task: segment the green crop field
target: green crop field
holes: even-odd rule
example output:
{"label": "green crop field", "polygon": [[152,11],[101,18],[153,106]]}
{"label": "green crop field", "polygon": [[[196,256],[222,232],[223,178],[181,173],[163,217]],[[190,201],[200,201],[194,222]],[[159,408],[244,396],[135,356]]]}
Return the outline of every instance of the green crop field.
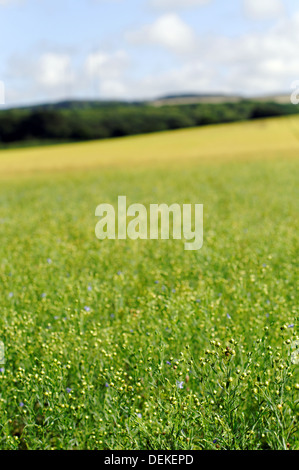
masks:
{"label": "green crop field", "polygon": [[[173,449],[299,449],[298,302],[298,232],[299,118],[293,117],[214,126],[95,142],[0,151],[0,338],[4,347],[0,376],[0,449]],[[200,251],[185,251],[182,240],[98,240],[95,235],[95,209],[101,202],[116,205],[118,195],[126,195],[129,203],[204,204],[204,244]]]}

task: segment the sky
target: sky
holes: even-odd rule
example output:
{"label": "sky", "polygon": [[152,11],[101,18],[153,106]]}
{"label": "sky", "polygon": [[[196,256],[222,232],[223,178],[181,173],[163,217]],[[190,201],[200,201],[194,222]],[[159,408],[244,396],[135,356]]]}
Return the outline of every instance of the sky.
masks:
{"label": "sky", "polygon": [[58,101],[66,99],[113,99],[136,100],[152,99],[171,94],[194,93],[222,93],[252,96],[276,93],[291,93],[291,84],[299,78],[299,0],[0,0],[0,80],[5,86],[5,106],[13,106]]}

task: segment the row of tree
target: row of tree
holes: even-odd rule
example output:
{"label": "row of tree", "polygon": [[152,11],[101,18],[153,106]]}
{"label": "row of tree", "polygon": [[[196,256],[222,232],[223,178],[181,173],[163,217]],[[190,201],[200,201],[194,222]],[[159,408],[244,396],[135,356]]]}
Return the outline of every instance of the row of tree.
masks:
{"label": "row of tree", "polygon": [[213,104],[198,104],[156,107],[144,104],[106,103],[67,103],[49,106],[41,106],[33,108],[4,110],[0,111],[0,146],[31,144],[47,142],[60,142],[77,141],[108,138],[199,126],[276,116],[298,113],[298,107],[288,104],[282,104],[267,102],[257,102],[245,100],[235,103]]}

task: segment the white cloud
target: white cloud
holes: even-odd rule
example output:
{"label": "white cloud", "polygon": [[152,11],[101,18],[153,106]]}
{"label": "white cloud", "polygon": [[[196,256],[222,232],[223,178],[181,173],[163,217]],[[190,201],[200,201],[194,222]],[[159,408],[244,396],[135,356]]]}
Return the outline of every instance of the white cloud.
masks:
{"label": "white cloud", "polygon": [[0,6],[6,6],[15,4],[19,4],[23,2],[25,0],[0,0]]}
{"label": "white cloud", "polygon": [[246,15],[251,19],[256,20],[266,20],[276,18],[280,16],[284,12],[284,8],[283,4],[281,0],[244,0],[244,7]]}
{"label": "white cloud", "polygon": [[196,38],[196,55],[184,57],[182,65],[160,74],[150,74],[138,81],[126,83],[126,89],[130,98],[135,97],[141,98],[150,97],[155,97],[170,93],[192,92],[203,93],[223,92],[248,96],[266,93],[288,92],[293,81],[299,78],[298,46],[299,40],[299,12],[292,19],[282,18],[276,25],[264,32],[251,32],[237,37],[213,36]]}
{"label": "white cloud", "polygon": [[121,99],[126,99],[126,86],[122,81],[124,78],[130,64],[130,60],[127,54],[123,49],[109,54],[109,53],[101,51],[94,52],[88,55],[85,61],[84,68],[85,81],[90,84],[92,82],[94,83],[95,93],[98,91],[100,97],[110,99],[116,98]]}
{"label": "white cloud", "polygon": [[199,92],[219,91],[220,83],[217,83],[217,74],[215,69],[211,68],[207,69],[201,62],[192,62],[157,75],[150,75],[133,84],[129,84],[128,89],[128,93],[130,97],[137,97],[141,99],[154,98],[169,94]]}
{"label": "white cloud", "polygon": [[54,87],[66,84],[70,81],[72,76],[71,65],[71,60],[69,56],[65,54],[50,53],[46,53],[41,56],[39,60],[38,67],[39,71],[37,79],[40,84],[47,87]]}
{"label": "white cloud", "polygon": [[126,99],[127,97],[127,87],[125,83],[123,83],[119,80],[112,80],[106,79],[108,80],[103,80],[100,84],[99,88],[100,96],[106,99]]}
{"label": "white cloud", "polygon": [[218,63],[218,67],[227,69],[224,79],[227,86],[233,91],[237,91],[245,94],[266,93],[272,93],[289,90],[290,84],[293,80],[299,78],[299,67],[297,46],[299,39],[299,13],[291,19],[283,19],[274,27],[266,32],[260,33],[249,33],[241,37],[236,40],[232,38],[215,38],[210,45],[209,50],[212,60],[214,64]]}
{"label": "white cloud", "polygon": [[156,8],[163,9],[188,8],[189,7],[203,6],[211,2],[213,0],[150,0],[150,5],[151,5]]}
{"label": "white cloud", "polygon": [[29,104],[33,102],[42,102],[53,101],[70,98],[75,90],[80,90],[81,83],[78,79],[78,75],[73,63],[72,57],[68,52],[60,53],[52,51],[43,52],[40,48],[36,50],[32,49],[25,54],[15,54],[9,59],[4,77],[6,85],[6,100],[7,104]]}
{"label": "white cloud", "polygon": [[92,77],[102,79],[112,79],[114,80],[121,76],[127,68],[129,64],[129,59],[127,53],[123,49],[111,54],[108,54],[102,51],[99,51],[89,54],[85,62],[85,69],[89,77]]}
{"label": "white cloud", "polygon": [[190,53],[194,48],[196,43],[196,36],[191,27],[189,27],[176,13],[171,13],[160,16],[154,23],[145,26],[138,31],[127,34],[127,39],[131,42],[137,44],[153,44],[164,47],[178,54]]}

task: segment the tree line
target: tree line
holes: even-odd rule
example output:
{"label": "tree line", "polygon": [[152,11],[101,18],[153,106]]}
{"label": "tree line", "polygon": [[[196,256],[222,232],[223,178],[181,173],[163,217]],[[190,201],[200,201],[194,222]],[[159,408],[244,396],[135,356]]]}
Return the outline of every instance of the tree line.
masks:
{"label": "tree line", "polygon": [[288,104],[280,104],[273,102],[259,102],[244,100],[233,103],[176,105],[156,107],[149,104],[133,103],[68,102],[59,104],[4,110],[0,111],[0,145],[4,147],[14,145],[28,145],[44,143],[68,142],[101,139],[140,134],[214,124],[286,115],[298,113],[298,107]]}

